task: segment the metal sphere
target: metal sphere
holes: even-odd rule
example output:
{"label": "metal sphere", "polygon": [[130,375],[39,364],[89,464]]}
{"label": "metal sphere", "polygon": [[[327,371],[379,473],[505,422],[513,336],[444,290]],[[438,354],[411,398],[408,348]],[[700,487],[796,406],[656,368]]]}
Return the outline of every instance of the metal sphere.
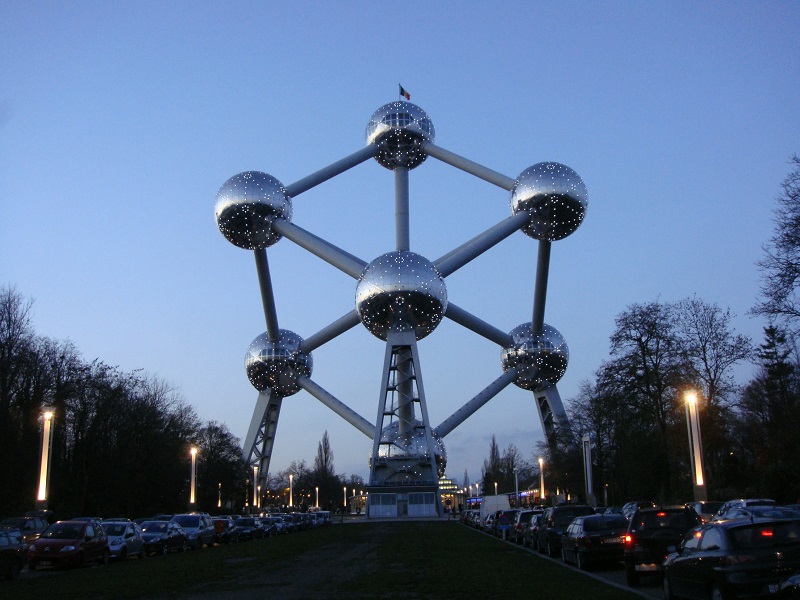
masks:
{"label": "metal sphere", "polygon": [[582,179],[574,170],[560,163],[544,162],[534,165],[524,170],[517,178],[511,193],[510,201],[512,213],[527,212],[530,216],[530,220],[522,229],[527,235],[538,240],[554,241],[562,239],[575,231],[583,221],[588,206],[588,192]]}
{"label": "metal sphere", "polygon": [[271,342],[266,333],[261,334],[250,344],[245,357],[245,368],[251,384],[260,391],[270,390],[274,393],[284,397],[292,395],[301,389],[296,379],[301,375],[310,376],[313,368],[312,354],[300,351],[300,345],[304,339],[292,331],[281,329],[278,340]]}
{"label": "metal sphere", "polygon": [[376,158],[377,162],[389,169],[400,167],[414,168],[423,162],[426,156],[422,149],[423,142],[434,142],[435,132],[431,119],[423,109],[409,102],[397,101],[385,105],[376,110],[371,117],[366,128],[366,143],[379,145],[380,150]]}
{"label": "metal sphere", "polygon": [[[395,421],[381,430],[381,442],[379,446],[379,457],[386,459],[392,459],[401,462],[405,459],[414,458],[428,459],[429,455],[425,435],[425,430],[421,420],[415,419],[414,424],[406,433],[401,434],[399,430],[400,421]],[[447,462],[447,455],[443,440],[432,429],[431,433],[435,447],[434,452],[438,475],[442,477],[445,473]],[[417,469],[419,461],[408,461],[408,469]]]}
{"label": "metal sphere", "polygon": [[226,239],[238,247],[249,250],[264,249],[276,243],[282,237],[272,229],[272,222],[279,217],[291,222],[292,214],[292,203],[281,182],[268,174],[256,171],[247,171],[233,176],[222,185],[217,194],[215,206],[215,216],[218,227]]}
{"label": "metal sphere", "polygon": [[413,331],[417,340],[422,339],[434,330],[442,319],[447,306],[447,295],[445,282],[430,261],[415,253],[406,251],[396,251],[382,255],[367,265],[356,287],[356,309],[364,326],[379,339],[386,340],[390,331]]}
{"label": "metal sphere", "polygon": [[541,334],[536,335],[532,333],[531,323],[524,323],[513,329],[510,333],[512,340],[510,344],[504,347],[501,353],[501,361],[504,372],[512,368],[518,368],[518,374],[514,383],[521,388],[533,391],[541,391],[555,385],[563,376],[567,368],[569,357],[568,347],[562,335],[554,328],[545,324]]}

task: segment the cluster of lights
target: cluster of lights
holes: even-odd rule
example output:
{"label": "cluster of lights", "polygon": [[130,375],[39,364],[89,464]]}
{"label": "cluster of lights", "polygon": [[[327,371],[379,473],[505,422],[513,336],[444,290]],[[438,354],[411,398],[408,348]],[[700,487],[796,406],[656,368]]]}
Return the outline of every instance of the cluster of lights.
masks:
{"label": "cluster of lights", "polygon": [[510,203],[513,214],[526,211],[530,216],[530,221],[522,228],[526,234],[537,240],[552,241],[563,239],[575,231],[584,219],[588,204],[588,192],[582,179],[574,170],[560,163],[546,162],[534,165],[523,171],[517,178],[511,193]]}
{"label": "cluster of lights", "polygon": [[413,252],[399,251],[385,254],[372,261],[365,269],[356,287],[356,308],[364,326],[379,339],[386,340],[390,331],[414,331],[417,340],[424,338],[436,328],[443,318],[447,305],[447,294],[445,282],[430,261]]}
{"label": "cluster of lights", "polygon": [[233,176],[223,184],[217,194],[215,206],[215,217],[219,230],[228,241],[238,247],[249,250],[264,249],[276,243],[282,237],[272,229],[272,222],[279,218],[290,221],[292,217],[292,204],[281,182],[268,174],[256,171],[248,171]]}
{"label": "cluster of lights", "polygon": [[[427,465],[429,458],[428,449],[426,441],[424,424],[416,418],[411,430],[405,433],[400,433],[398,420],[383,428],[378,453],[383,465],[389,460],[397,460],[401,462],[408,462],[409,456],[419,460],[419,464]],[[447,462],[446,450],[443,441],[435,432],[431,431],[435,446],[434,455],[440,477],[444,474]],[[412,465],[396,466],[394,470],[399,471],[411,469]],[[418,468],[414,462],[413,469]]]}
{"label": "cluster of lights", "polygon": [[569,357],[568,347],[562,335],[554,328],[544,323],[542,333],[533,335],[530,323],[523,323],[510,331],[511,343],[503,348],[501,355],[501,362],[504,372],[516,367],[518,373],[514,383],[520,388],[535,391],[540,391],[556,384],[563,376],[567,368]]}
{"label": "cluster of lights", "polygon": [[435,132],[433,124],[426,112],[416,105],[403,101],[396,101],[380,107],[371,117],[366,129],[366,144],[376,144],[380,147],[375,161],[389,169],[400,167],[412,169],[422,163],[427,158],[422,146],[426,142],[434,142]]}
{"label": "cluster of lights", "polygon": [[270,341],[266,333],[259,335],[251,344],[245,356],[245,368],[248,378],[253,386],[260,391],[272,390],[276,393],[284,397],[297,393],[301,389],[296,379],[301,375],[310,376],[313,369],[313,358],[311,354],[299,350],[303,339],[292,331],[281,329],[279,337],[274,343]]}

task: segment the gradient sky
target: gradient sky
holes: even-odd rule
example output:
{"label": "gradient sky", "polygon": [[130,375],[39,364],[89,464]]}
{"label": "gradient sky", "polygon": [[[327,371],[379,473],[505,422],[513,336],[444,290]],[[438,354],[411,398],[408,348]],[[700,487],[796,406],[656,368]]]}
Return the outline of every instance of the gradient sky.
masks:
{"label": "gradient sky", "polygon": [[[216,192],[226,179],[244,170],[262,170],[289,184],[363,147],[367,120],[379,106],[396,99],[400,82],[435,122],[436,144],[512,177],[534,163],[551,160],[567,164],[582,176],[589,191],[589,211],[579,231],[553,245],[545,321],[562,332],[570,347],[570,366],[558,389],[566,402],[606,359],[615,317],[633,303],[677,300],[694,295],[732,310],[736,329],[760,342],[763,322],[745,315],[758,298],[761,245],[771,236],[774,202],[792,154],[800,151],[800,2],[400,2],[51,2],[8,0],[0,6],[0,282],[33,299],[37,334],[73,341],[86,360],[98,359],[127,371],[142,369],[173,384],[204,420],[222,421],[243,440],[258,396],[243,372],[244,351],[265,328],[252,253],[234,247],[219,234],[212,214]],[[392,173],[370,161],[294,199],[294,222],[366,261],[394,248]],[[410,174],[411,249],[433,260],[509,215],[508,193],[431,158]],[[504,331],[531,319],[537,243],[519,232],[447,279],[449,299]],[[284,239],[268,251],[280,325],[307,337],[353,308],[355,281]],[[498,347],[447,320],[418,346],[431,421],[436,425],[501,374]],[[493,434],[502,448],[514,443],[530,460],[543,437],[532,395],[512,385],[446,438],[449,476],[461,483],[465,469],[475,482]],[[273,473],[304,457],[311,466],[324,431],[329,431],[336,471],[368,476],[369,440],[304,391],[284,400],[271,468]],[[313,379],[371,422],[376,418],[384,345],[360,326],[315,351]]]}

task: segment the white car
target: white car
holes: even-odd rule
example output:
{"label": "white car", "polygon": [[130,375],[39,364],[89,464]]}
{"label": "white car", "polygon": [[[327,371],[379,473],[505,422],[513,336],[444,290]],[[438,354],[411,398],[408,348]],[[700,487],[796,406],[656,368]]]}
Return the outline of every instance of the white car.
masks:
{"label": "white car", "polygon": [[142,531],[139,525],[128,520],[104,520],[101,525],[107,534],[111,558],[120,560],[124,560],[130,556],[145,557],[144,545],[144,541],[142,537]]}

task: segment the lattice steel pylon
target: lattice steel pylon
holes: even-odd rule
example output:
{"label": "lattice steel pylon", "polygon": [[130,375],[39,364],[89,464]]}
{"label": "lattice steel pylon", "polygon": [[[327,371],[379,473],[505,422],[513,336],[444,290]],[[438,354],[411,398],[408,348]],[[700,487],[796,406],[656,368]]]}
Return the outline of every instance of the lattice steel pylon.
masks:
{"label": "lattice steel pylon", "polygon": [[[567,368],[569,350],[559,331],[544,322],[551,243],[571,235],[584,220],[589,200],[583,179],[569,167],[555,162],[536,163],[513,179],[435,145],[434,125],[425,111],[408,101],[395,101],[378,108],[366,124],[366,147],[288,186],[264,172],[243,172],[228,179],[216,194],[215,215],[220,232],[234,245],[254,252],[267,330],[252,342],[245,356],[246,373],[259,394],[243,451],[256,479],[265,485],[283,398],[304,389],[372,440],[368,511],[370,517],[424,516],[442,514],[437,484],[447,466],[443,438],[511,383],[533,392],[542,427],[552,449],[558,429],[570,427],[556,387]],[[395,249],[367,263],[292,223],[292,198],[372,158],[395,174]],[[433,262],[410,250],[408,172],[421,164],[430,156],[510,192],[511,215]],[[518,230],[539,242],[532,319],[506,333],[450,302],[444,279]],[[285,237],[356,280],[355,308],[307,339],[279,327],[266,250]],[[435,428],[430,424],[416,343],[434,331],[445,317],[500,345],[502,374]],[[374,426],[311,379],[313,367],[312,351],[359,324],[386,343],[380,398]]]}

